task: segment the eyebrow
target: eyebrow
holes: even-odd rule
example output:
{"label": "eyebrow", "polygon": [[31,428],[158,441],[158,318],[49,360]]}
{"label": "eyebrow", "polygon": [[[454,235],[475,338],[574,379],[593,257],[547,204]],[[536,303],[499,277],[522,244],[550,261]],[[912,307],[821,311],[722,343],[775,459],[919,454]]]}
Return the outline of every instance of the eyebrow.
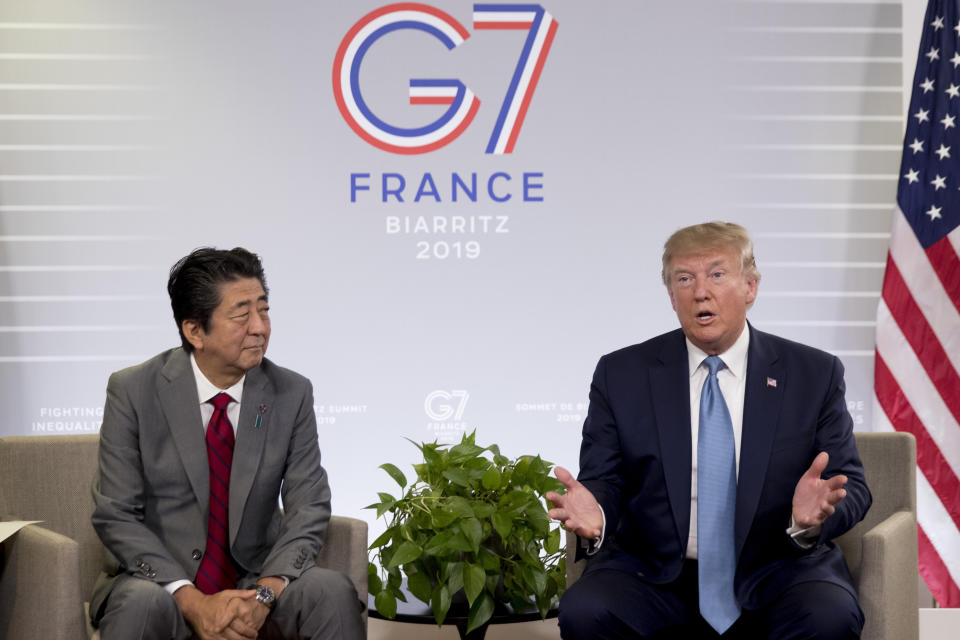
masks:
{"label": "eyebrow", "polygon": [[[238,301],[232,308],[231,311],[236,311],[247,307],[251,304],[249,300]],[[268,300],[267,295],[265,294],[257,298],[256,302],[267,302]]]}

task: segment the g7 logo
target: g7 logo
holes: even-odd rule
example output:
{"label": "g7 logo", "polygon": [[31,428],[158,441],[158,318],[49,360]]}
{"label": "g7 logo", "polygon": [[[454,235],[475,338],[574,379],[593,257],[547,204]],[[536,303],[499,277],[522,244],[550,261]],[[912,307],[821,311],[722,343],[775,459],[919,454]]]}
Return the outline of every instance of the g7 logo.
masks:
{"label": "g7 logo", "polygon": [[[469,398],[469,393],[464,390],[453,390],[449,392],[444,390],[435,390],[427,395],[424,402],[424,409],[429,418],[436,421],[444,421],[449,420],[452,416],[457,422],[461,419],[465,408]],[[458,401],[455,407],[447,404],[455,399]]]}
{"label": "g7 logo", "polygon": [[[376,116],[362,98],[359,82],[359,71],[365,54],[376,41],[393,31],[404,29],[420,30],[435,37],[450,51],[470,37],[468,31],[452,16],[432,6],[416,3],[398,3],[382,7],[369,13],[358,21],[343,38],[336,54],[333,70],[333,89],[338,108],[348,124],[360,137],[379,149],[400,154],[416,154],[429,152],[449,144],[467,129],[479,109],[480,101],[459,79],[411,79],[409,83],[409,104],[450,105],[435,122],[416,128],[394,127]],[[558,25],[555,19],[538,4],[474,4],[473,25],[476,30],[527,30],[527,36],[485,153],[501,154],[512,153]]]}

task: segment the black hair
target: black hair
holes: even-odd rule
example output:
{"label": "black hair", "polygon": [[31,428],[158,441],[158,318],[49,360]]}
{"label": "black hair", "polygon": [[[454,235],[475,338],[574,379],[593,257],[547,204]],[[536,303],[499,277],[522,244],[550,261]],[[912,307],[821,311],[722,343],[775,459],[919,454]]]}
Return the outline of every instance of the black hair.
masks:
{"label": "black hair", "polygon": [[241,247],[226,250],[205,247],[194,250],[171,267],[167,288],[174,316],[184,349],[189,353],[193,351],[193,347],[183,334],[182,325],[185,320],[195,320],[205,332],[209,331],[211,314],[221,302],[221,284],[245,278],[256,278],[260,283],[266,295],[268,291],[263,268],[259,256]]}

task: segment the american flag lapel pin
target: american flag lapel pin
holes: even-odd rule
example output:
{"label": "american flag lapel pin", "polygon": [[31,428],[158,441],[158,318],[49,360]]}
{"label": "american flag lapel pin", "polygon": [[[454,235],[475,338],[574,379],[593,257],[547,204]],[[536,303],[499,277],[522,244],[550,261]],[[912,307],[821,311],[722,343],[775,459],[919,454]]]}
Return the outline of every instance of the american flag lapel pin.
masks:
{"label": "american flag lapel pin", "polygon": [[258,408],[258,412],[255,423],[255,428],[260,428],[262,421],[262,417],[266,412],[269,407],[265,404],[260,404]]}
{"label": "american flag lapel pin", "polygon": [[776,388],[777,386],[777,381],[776,379],[771,377],[767,377],[766,380],[766,385],[767,387]]}

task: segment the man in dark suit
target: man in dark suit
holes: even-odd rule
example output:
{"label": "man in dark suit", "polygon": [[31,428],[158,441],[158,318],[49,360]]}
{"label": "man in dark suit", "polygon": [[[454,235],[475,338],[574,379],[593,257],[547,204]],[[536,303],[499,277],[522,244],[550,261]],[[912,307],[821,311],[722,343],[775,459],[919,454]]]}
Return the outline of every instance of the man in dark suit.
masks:
{"label": "man in dark suit", "polygon": [[138,638],[236,640],[269,637],[325,639],[362,638],[361,604],[351,583],[344,575],[313,566],[330,518],[330,490],[321,464],[311,385],[307,379],[264,358],[270,335],[266,284],[260,258],[240,247],[229,251],[205,248],[194,251],[172,267],[167,288],[183,345],[110,376],[101,434],[98,471],[93,483],[93,525],[109,553],[91,599],[90,613],[104,640]]}
{"label": "man in dark suit", "polygon": [[745,317],[756,296],[760,277],[747,231],[736,224],[713,222],[680,229],[665,243],[662,277],[682,328],[601,357],[594,376],[581,449],[579,482],[561,467],[556,473],[567,489],[564,495],[547,494],[555,508],[549,513],[581,538],[580,555],[589,557],[583,576],[566,591],[560,603],[560,628],[564,639],[591,638],[858,638],[864,621],[843,555],[830,541],[860,522],[871,503],[844,398],[843,367],[833,355],[753,329]]}

